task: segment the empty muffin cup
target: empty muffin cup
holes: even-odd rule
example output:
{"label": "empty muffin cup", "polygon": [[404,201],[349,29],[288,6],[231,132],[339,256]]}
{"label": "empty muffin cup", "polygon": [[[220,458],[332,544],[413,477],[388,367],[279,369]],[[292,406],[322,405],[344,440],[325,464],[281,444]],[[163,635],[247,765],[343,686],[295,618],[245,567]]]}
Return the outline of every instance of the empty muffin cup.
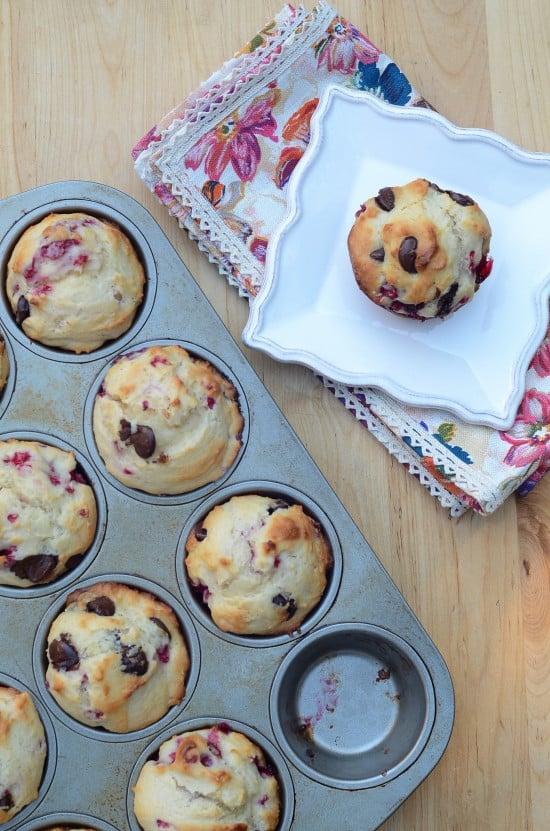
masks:
{"label": "empty muffin cup", "polygon": [[322,628],[307,636],[287,654],[276,673],[270,695],[270,715],[274,733],[283,751],[298,769],[310,778],[330,787],[353,790],[383,785],[403,772],[417,760],[428,740],[435,718],[435,700],[433,686],[429,671],[416,651],[400,637],[383,628],[365,623],[339,623]]}

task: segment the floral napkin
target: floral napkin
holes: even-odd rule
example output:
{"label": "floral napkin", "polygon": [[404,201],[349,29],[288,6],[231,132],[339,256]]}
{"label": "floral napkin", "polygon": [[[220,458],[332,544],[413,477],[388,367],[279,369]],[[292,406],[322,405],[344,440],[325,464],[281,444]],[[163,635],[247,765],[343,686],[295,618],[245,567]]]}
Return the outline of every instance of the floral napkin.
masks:
{"label": "floral napkin", "polygon": [[[396,64],[365,36],[324,1],[312,11],[288,5],[239,52],[147,133],[132,150],[136,172],[219,270],[242,295],[253,299],[263,283],[266,251],[272,233],[285,214],[287,184],[308,143],[310,118],[327,83],[367,90],[396,105],[429,107]],[[320,380],[455,517],[470,509],[486,515],[496,510],[511,493],[526,494],[550,467],[550,329],[528,368],[526,390],[513,426],[506,432],[462,422],[446,411],[409,407],[373,388],[349,388],[319,375]]]}

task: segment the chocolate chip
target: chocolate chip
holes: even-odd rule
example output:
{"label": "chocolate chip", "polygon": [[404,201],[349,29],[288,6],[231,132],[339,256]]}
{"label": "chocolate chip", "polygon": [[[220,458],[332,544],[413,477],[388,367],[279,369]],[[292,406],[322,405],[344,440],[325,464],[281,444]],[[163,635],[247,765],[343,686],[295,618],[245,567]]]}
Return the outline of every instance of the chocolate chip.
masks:
{"label": "chocolate chip", "polygon": [[39,583],[44,581],[54,572],[58,562],[58,557],[54,555],[38,554],[29,556],[20,561],[16,561],[11,565],[10,569],[19,579],[27,579],[34,583]]}
{"label": "chocolate chip", "polygon": [[153,616],[149,619],[158,626],[167,636],[170,641],[171,639],[171,635],[170,631],[164,622],[158,618]]}
{"label": "chocolate chip", "polygon": [[259,774],[261,778],[270,778],[275,775],[273,770],[270,765],[265,762],[265,760],[261,760],[256,754],[252,759],[252,761],[256,767]]}
{"label": "chocolate chip", "polygon": [[437,316],[443,317],[450,313],[452,307],[455,299],[458,288],[458,283],[454,282],[447,291],[442,294],[439,299],[437,309]]}
{"label": "chocolate chip", "polygon": [[18,298],[15,315],[15,320],[18,325],[22,324],[24,320],[30,316],[30,307],[28,302],[25,296],[23,294]]}
{"label": "chocolate chip", "polygon": [[287,593],[279,593],[272,598],[272,603],[278,606],[287,607],[287,620],[293,617],[297,610],[297,605],[295,600]]}
{"label": "chocolate chip", "polygon": [[125,442],[130,438],[131,434],[131,423],[125,419],[121,419],[120,422],[119,436],[121,440]]}
{"label": "chocolate chip", "polygon": [[408,273],[414,274],[417,273],[415,263],[417,246],[418,242],[416,237],[412,236],[407,236],[402,241],[399,249],[398,256],[399,262],[402,268]]}
{"label": "chocolate chip", "polygon": [[393,189],[390,187],[383,187],[378,193],[375,199],[376,204],[383,210],[388,212],[394,209],[395,203],[395,195]]}
{"label": "chocolate chip", "polygon": [[207,536],[207,529],[200,525],[195,526],[194,533],[195,539],[199,542],[203,541]]}
{"label": "chocolate chip", "polygon": [[289,506],[285,500],[281,499],[277,499],[269,505],[267,509],[268,515],[272,515],[276,511],[282,509],[287,509]]}
{"label": "chocolate chip", "polygon": [[62,633],[59,638],[52,641],[49,646],[48,651],[49,659],[56,670],[69,670],[78,668],[79,664],[79,654],[72,644],[68,634]]}
{"label": "chocolate chip", "polygon": [[370,256],[373,260],[381,262],[383,262],[385,258],[385,251],[383,247],[381,247],[370,252]]}
{"label": "chocolate chip", "polygon": [[132,434],[131,441],[138,456],[142,458],[148,458],[153,455],[156,445],[156,440],[154,432],[151,427],[138,425],[136,432]]}
{"label": "chocolate chip", "polygon": [[121,644],[121,659],[123,667],[123,672],[139,676],[144,675],[148,669],[148,660],[142,648],[136,645],[129,645]]}
{"label": "chocolate chip", "polygon": [[103,596],[98,596],[87,602],[86,607],[86,611],[101,616],[114,616],[116,607],[114,602],[111,598],[101,595]]}
{"label": "chocolate chip", "polygon": [[451,199],[461,206],[470,206],[474,204],[474,200],[470,197],[466,195],[449,190],[445,192],[447,192]]}
{"label": "chocolate chip", "polygon": [[10,789],[5,789],[0,796],[0,810],[10,810],[14,807],[15,803],[12,795]]}
{"label": "chocolate chip", "polygon": [[130,422],[125,419],[121,419],[120,422],[119,436],[121,440],[133,446],[136,454],[142,458],[148,458],[153,455],[156,445],[156,440],[154,432],[149,426],[143,425],[137,425],[135,430],[132,431]]}
{"label": "chocolate chip", "polygon": [[458,204],[462,206],[469,206],[475,204],[473,199],[466,195],[450,190],[445,190],[440,187],[436,184],[430,181],[430,187],[435,190],[441,193],[445,193],[454,201]]}
{"label": "chocolate chip", "polygon": [[85,554],[75,554],[70,557],[65,564],[65,568],[67,572],[74,570],[85,558]]}

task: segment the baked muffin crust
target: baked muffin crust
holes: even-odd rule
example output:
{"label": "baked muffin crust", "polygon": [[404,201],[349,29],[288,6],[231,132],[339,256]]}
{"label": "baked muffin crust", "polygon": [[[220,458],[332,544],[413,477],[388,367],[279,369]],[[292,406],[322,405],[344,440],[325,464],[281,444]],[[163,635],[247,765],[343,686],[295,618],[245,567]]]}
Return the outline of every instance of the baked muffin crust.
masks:
{"label": "baked muffin crust", "polygon": [[119,481],[130,488],[158,495],[179,494],[189,492],[220,478],[234,462],[242,443],[243,419],[234,385],[205,360],[193,357],[179,344],[157,344],[122,356],[107,370],[101,390],[95,400],[93,412],[93,431],[98,450],[108,471]]}
{"label": "baked muffin crust", "polygon": [[47,756],[47,744],[44,728],[30,694],[7,686],[0,686],[0,824],[6,823],[37,798]]}
{"label": "baked muffin crust", "polygon": [[420,178],[401,186],[384,188],[361,205],[348,237],[348,249],[354,275],[359,288],[376,304],[394,313],[420,319],[447,317],[472,299],[481,284],[490,274],[492,261],[489,257],[491,230],[489,221],[477,203],[469,196],[442,189],[425,179]]}
{"label": "baked muffin crust", "polygon": [[185,692],[185,681],[190,663],[187,647],[175,613],[168,605],[148,592],[115,582],[103,581],[70,593],[65,608],[52,622],[47,638],[47,660],[46,683],[51,694],[64,711],[81,723],[113,732],[122,733],[140,729],[160,719],[170,708],[181,701]]}
{"label": "baked muffin crust", "polygon": [[128,237],[115,224],[81,212],[68,213],[52,213],[24,231],[15,246],[7,266],[6,293],[17,323],[29,338],[44,345],[75,353],[89,353],[127,331],[142,300],[145,280],[144,270]]}
{"label": "baked muffin crust", "polygon": [[302,506],[264,495],[242,494],[214,507],[187,539],[185,565],[189,579],[208,607],[214,622],[221,630],[241,635],[275,635],[296,631],[310,612],[317,606],[326,588],[328,572],[332,564],[332,555],[329,543],[320,525],[306,513]]}

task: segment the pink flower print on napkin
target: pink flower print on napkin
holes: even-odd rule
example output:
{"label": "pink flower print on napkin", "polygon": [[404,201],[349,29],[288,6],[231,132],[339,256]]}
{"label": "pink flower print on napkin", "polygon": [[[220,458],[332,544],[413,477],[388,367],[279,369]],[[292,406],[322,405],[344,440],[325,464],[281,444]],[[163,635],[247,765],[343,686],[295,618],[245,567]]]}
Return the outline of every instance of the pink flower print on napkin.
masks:
{"label": "pink flower print on napkin", "polygon": [[531,366],[540,377],[545,377],[550,375],[550,326],[544,340],[532,359]]}
{"label": "pink flower print on napkin", "polygon": [[323,39],[316,44],[314,48],[319,68],[325,63],[328,72],[336,71],[346,74],[352,74],[356,67],[357,63],[368,64],[376,62],[382,52],[354,26],[342,18],[337,16],[329,26]]}
{"label": "pink flower print on napkin", "polygon": [[529,389],[523,399],[515,423],[509,431],[501,432],[502,439],[512,445],[505,455],[504,462],[509,465],[516,467],[524,467],[538,461],[540,466],[547,467],[550,462],[550,396],[535,389]]}
{"label": "pink flower print on napkin", "polygon": [[277,125],[272,110],[279,96],[277,90],[272,90],[266,95],[260,97],[253,101],[240,118],[237,109],[215,127],[204,135],[185,156],[185,166],[196,171],[204,161],[204,171],[209,179],[219,181],[226,167],[231,164],[239,179],[248,182],[254,178],[261,158],[261,148],[257,136],[263,136],[277,143],[278,137],[276,133]]}

